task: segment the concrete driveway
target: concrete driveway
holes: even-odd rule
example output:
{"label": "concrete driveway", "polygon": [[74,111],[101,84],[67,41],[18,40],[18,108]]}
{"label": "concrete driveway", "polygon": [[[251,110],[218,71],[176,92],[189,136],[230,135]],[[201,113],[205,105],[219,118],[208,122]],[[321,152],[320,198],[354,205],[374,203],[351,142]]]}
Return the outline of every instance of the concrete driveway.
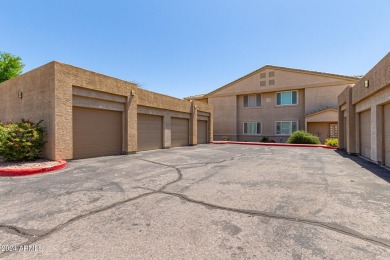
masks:
{"label": "concrete driveway", "polygon": [[138,153],[134,155],[88,159],[69,162],[68,169],[44,175],[0,179],[0,243],[2,251],[0,256],[9,259],[78,259],[240,259],[390,259],[390,172],[356,157],[351,157],[335,151],[319,148],[271,147],[238,145],[214,145],[210,144]]}

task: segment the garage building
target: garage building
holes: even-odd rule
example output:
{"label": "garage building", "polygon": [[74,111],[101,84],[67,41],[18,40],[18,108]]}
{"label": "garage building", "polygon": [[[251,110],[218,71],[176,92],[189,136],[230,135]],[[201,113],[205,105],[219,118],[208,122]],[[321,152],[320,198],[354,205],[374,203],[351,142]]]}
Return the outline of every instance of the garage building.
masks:
{"label": "garage building", "polygon": [[213,114],[212,106],[198,101],[187,101],[141,89],[135,84],[55,61],[0,84],[0,121],[17,121],[23,118],[36,122],[43,120],[48,133],[43,156],[51,160],[66,159],[76,159],[112,155],[126,154],[141,151],[198,144],[198,132],[201,143],[207,143],[212,142],[213,130],[212,126]]}
{"label": "garage building", "polygon": [[339,134],[339,145],[349,153],[360,155],[372,161],[385,166],[390,167],[390,52],[355,85],[347,88],[338,96],[339,110],[339,123],[340,127]]}

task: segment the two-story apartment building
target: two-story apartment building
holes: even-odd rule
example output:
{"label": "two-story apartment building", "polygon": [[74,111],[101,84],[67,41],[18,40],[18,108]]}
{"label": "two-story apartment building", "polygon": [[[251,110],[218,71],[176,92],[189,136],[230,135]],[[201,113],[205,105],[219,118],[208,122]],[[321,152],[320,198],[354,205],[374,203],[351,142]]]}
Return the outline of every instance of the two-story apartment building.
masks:
{"label": "two-story apartment building", "polygon": [[347,87],[356,83],[359,79],[354,77],[267,65],[205,95],[201,95],[185,98],[205,102],[214,105],[214,140],[220,140],[227,139],[241,141],[261,141],[266,136],[270,141],[285,142],[294,130],[306,130],[320,137],[323,143],[327,137],[338,137],[338,105],[337,96]]}

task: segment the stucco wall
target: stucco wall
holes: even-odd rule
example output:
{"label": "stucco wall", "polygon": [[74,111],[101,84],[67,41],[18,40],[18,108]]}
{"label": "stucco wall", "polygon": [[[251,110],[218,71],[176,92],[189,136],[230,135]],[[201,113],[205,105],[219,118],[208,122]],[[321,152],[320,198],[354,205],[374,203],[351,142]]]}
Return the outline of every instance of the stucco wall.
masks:
{"label": "stucco wall", "polygon": [[[352,92],[352,103],[355,104],[381,90],[390,86],[390,52],[372,69],[353,87]],[[369,83],[369,87],[365,87],[365,82],[367,79]]]}
{"label": "stucco wall", "polygon": [[323,111],[306,116],[305,119],[306,122],[337,122],[338,120],[338,113],[337,109],[329,109],[324,111]]}
{"label": "stucco wall", "polygon": [[231,140],[236,140],[237,132],[237,103],[236,96],[226,96],[228,97],[223,97],[209,98],[209,104],[213,106],[214,116],[214,136],[215,140],[222,140],[223,136],[227,136],[231,138]]}
{"label": "stucco wall", "polygon": [[[55,82],[55,63],[52,62],[10,80],[4,82],[0,84],[0,120],[4,122],[11,121],[18,121],[22,118],[29,119],[36,123],[43,119],[43,126],[45,126],[47,131],[47,142],[44,147],[43,156],[50,158],[55,158],[55,108],[55,87],[54,89]],[[18,92],[22,92],[23,97],[19,99]]]}
{"label": "stucco wall", "polygon": [[338,108],[338,100],[337,98],[341,93],[349,84],[344,84],[342,85],[330,86],[311,88],[305,88],[305,114],[312,113],[316,111],[325,109],[330,108]]}
{"label": "stucco wall", "polygon": [[143,106],[150,107],[154,107],[162,109],[178,111],[188,113],[191,111],[191,106],[192,106],[190,102],[185,100],[175,98],[161,94],[149,91],[142,89],[138,89],[138,105]]}

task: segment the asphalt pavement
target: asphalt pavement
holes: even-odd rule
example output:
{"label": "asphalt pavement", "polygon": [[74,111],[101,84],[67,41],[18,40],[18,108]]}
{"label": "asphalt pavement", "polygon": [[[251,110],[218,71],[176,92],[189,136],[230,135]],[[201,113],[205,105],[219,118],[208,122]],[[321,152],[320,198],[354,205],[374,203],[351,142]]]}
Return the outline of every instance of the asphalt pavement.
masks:
{"label": "asphalt pavement", "polygon": [[342,152],[320,148],[276,147],[222,144],[210,144],[142,152],[131,155],[104,157],[70,161],[66,169],[46,174],[22,177],[0,177],[0,258],[13,259],[250,259],[390,259],[390,171],[355,156],[350,156]]}

